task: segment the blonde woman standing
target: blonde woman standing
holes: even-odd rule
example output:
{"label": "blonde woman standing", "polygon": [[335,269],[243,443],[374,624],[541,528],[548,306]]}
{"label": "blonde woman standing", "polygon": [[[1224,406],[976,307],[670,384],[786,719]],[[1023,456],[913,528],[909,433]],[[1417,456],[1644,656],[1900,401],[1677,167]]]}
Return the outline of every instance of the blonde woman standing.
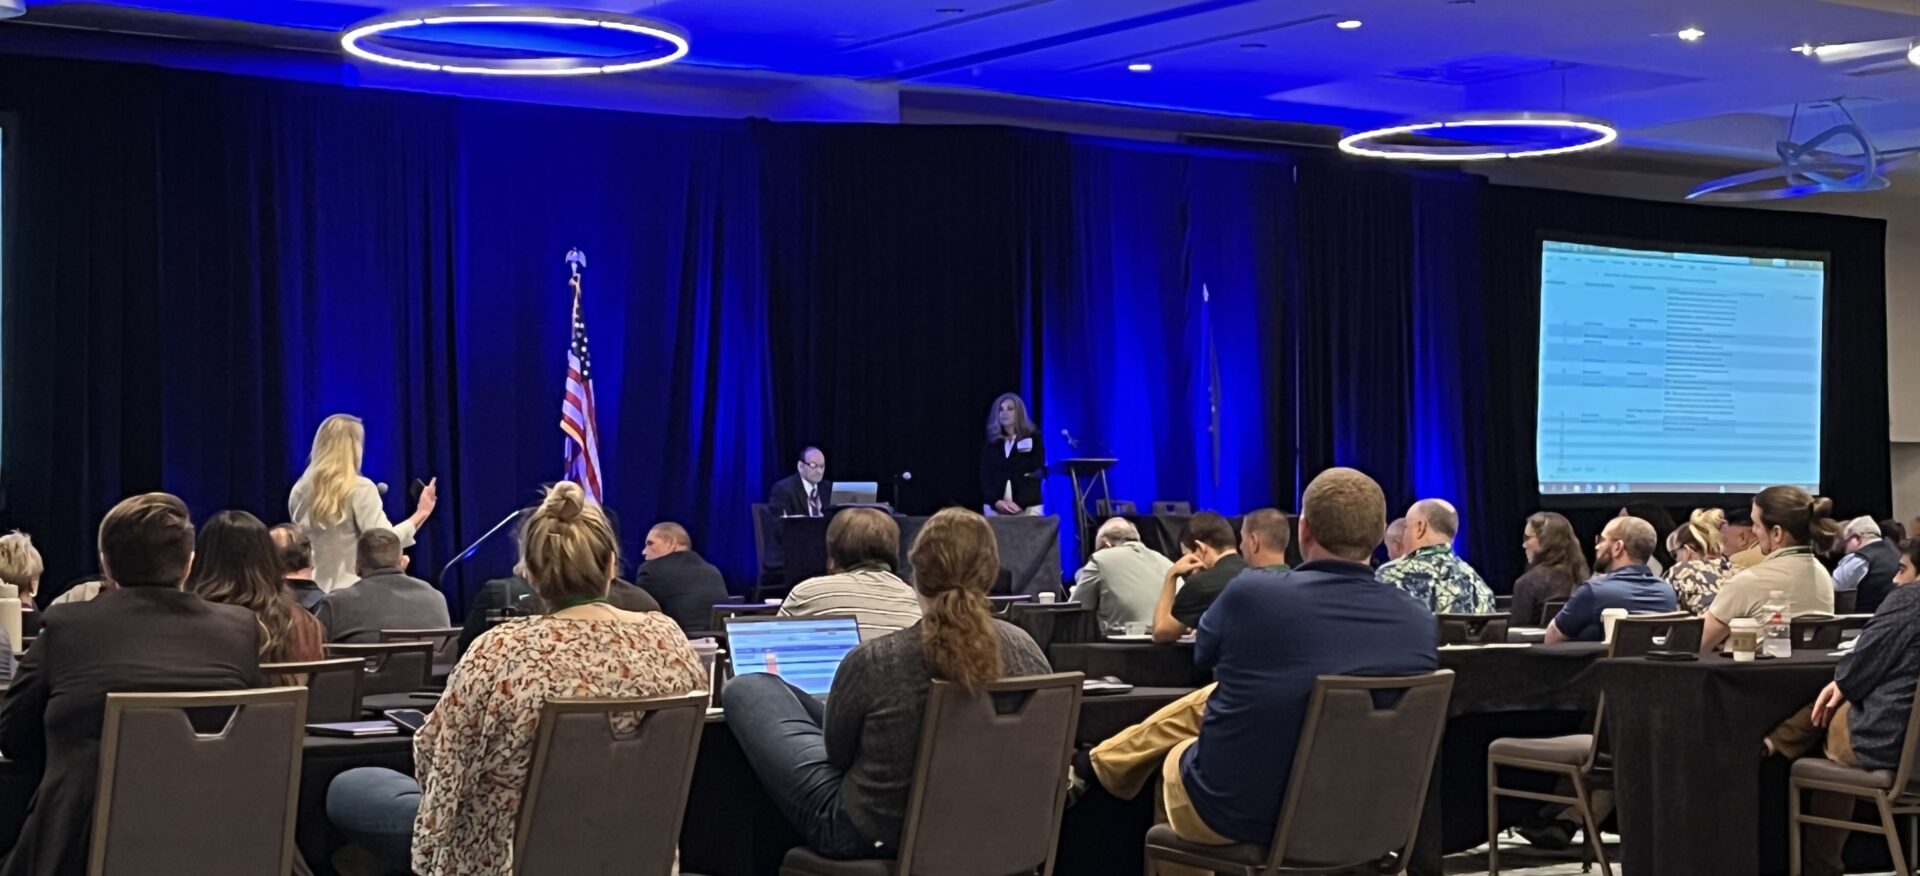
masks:
{"label": "blonde woman standing", "polygon": [[316,583],[326,592],[348,586],[359,580],[355,568],[356,547],[360,534],[371,529],[390,528],[400,537],[403,547],[413,545],[415,533],[433,511],[437,502],[437,479],[429,482],[421,493],[413,515],[396,525],[387,519],[376,484],[360,473],[365,441],[365,429],[359,417],[337,413],[325,419],[315,433],[307,469],[293,487],[289,497],[289,517],[312,539]]}

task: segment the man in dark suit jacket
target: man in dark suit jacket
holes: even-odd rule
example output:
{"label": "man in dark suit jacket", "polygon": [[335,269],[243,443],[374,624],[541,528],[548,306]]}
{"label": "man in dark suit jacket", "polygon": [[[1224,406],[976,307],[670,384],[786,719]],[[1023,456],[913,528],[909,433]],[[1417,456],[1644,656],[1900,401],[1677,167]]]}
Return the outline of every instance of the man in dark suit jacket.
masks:
{"label": "man in dark suit jacket", "polygon": [[313,612],[326,630],[328,642],[354,644],[379,643],[382,630],[414,630],[447,628],[451,620],[445,597],[433,585],[405,574],[408,559],[404,554],[399,536],[390,529],[370,529],[360,535],[357,547],[356,572],[360,577],[354,584],[331,591]]}
{"label": "man in dark suit jacket", "polygon": [[258,624],[252,612],[242,607],[208,602],[180,589],[190,568],[195,534],[185,504],[169,494],[153,493],[127,498],[108,513],[99,530],[99,547],[103,572],[115,585],[92,600],[49,608],[41,635],[24,658],[0,712],[0,749],[10,759],[41,771],[39,786],[16,845],[0,867],[5,876],[66,876],[85,872],[88,860],[106,697],[109,692],[229,691],[261,686]]}
{"label": "man in dark suit jacket", "polygon": [[642,551],[646,560],[636,572],[636,583],[659,602],[662,610],[684,630],[704,630],[710,628],[712,606],[726,599],[728,595],[721,572],[692,549],[689,533],[677,523],[659,523],[649,531]]}
{"label": "man in dark suit jacket", "polygon": [[832,483],[824,478],[826,463],[822,450],[811,446],[803,449],[796,466],[796,473],[773,484],[767,501],[777,515],[822,517],[831,502]]}

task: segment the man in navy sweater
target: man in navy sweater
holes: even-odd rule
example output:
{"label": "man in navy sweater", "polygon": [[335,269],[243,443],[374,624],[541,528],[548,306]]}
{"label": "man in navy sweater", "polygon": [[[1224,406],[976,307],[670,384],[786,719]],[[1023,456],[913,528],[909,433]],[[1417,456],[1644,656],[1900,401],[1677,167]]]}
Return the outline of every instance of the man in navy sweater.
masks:
{"label": "man in navy sweater", "polygon": [[1335,467],[1316,477],[1303,496],[1298,533],[1305,562],[1288,572],[1247,571],[1231,582],[1200,620],[1195,653],[1196,666],[1214,671],[1216,682],[1172,704],[1099,745],[1075,768],[1079,779],[1093,778],[1114,795],[1131,799],[1159,769],[1167,822],[1182,839],[1207,844],[1270,842],[1286,790],[1311,691],[1319,675],[1408,676],[1437,669],[1435,619],[1425,606],[1395,587],[1377,582],[1366,562],[1385,534],[1385,500],[1380,486],[1360,471]]}

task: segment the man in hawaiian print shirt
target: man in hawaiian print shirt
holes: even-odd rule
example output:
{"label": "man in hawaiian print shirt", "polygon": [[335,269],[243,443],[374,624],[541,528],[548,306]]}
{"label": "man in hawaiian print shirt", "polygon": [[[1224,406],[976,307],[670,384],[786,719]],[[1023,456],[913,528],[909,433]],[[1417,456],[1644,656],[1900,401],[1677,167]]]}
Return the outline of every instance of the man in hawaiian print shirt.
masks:
{"label": "man in hawaiian print shirt", "polygon": [[1459,522],[1458,513],[1450,503],[1440,499],[1424,499],[1414,504],[1406,514],[1405,544],[1411,549],[1404,557],[1381,566],[1375,575],[1379,581],[1396,587],[1426,605],[1435,613],[1492,613],[1495,609],[1494,594],[1473,568],[1454,554],[1452,544]]}

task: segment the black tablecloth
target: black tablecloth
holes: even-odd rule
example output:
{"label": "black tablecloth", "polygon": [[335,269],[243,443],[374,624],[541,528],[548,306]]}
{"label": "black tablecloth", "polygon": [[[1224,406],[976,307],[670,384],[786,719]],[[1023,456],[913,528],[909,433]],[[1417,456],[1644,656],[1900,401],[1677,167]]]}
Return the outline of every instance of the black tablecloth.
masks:
{"label": "black tablecloth", "polygon": [[1081,644],[1054,644],[1049,650],[1050,660],[1057,671],[1081,671],[1091,678],[1113,677],[1135,685],[1171,687],[1195,687],[1211,682],[1211,675],[1198,673],[1194,668],[1193,644],[1189,642],[1170,644],[1092,642]]}
{"label": "black tablecloth", "polygon": [[[1061,568],[1059,553],[1060,518],[1051,515],[1036,517],[990,517],[988,521],[996,537],[1002,569],[1011,575],[1011,592],[1017,594],[1036,594],[1042,592],[1060,592]],[[778,543],[783,562],[780,574],[786,586],[826,573],[827,567],[825,532],[830,518],[776,518],[774,532],[767,535]],[[893,515],[901,530],[899,568],[902,577],[911,581],[911,568],[906,554],[914,538],[929,517]]]}
{"label": "black tablecloth", "polygon": [[1786,659],[1740,663],[1715,655],[1692,662],[1661,662],[1638,658],[1601,661],[1595,672],[1607,698],[1608,729],[1615,754],[1617,814],[1623,844],[1621,868],[1635,876],[1694,876],[1711,873],[1748,874],[1785,872],[1784,790],[1768,790],[1762,785],[1762,738],[1781,721],[1808,704],[1831,679],[1837,658],[1822,652],[1800,652]]}

